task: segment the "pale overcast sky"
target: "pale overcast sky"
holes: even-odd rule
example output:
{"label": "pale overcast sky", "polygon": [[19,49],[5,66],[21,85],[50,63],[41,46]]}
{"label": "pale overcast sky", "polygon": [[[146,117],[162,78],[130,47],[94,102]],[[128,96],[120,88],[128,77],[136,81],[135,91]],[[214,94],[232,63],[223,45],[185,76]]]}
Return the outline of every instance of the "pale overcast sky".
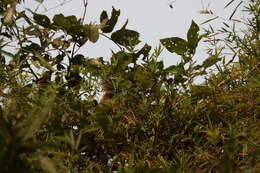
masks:
{"label": "pale overcast sky", "polygon": [[[85,23],[95,22],[99,23],[99,17],[103,9],[106,10],[110,16],[112,6],[121,10],[121,14],[119,18],[119,21],[115,29],[119,29],[123,25],[128,17],[129,20],[127,29],[132,29],[138,31],[141,35],[141,45],[148,43],[154,47],[158,45],[161,38],[177,36],[186,39],[186,33],[193,19],[198,25],[213,16],[200,14],[198,11],[208,9],[206,10],[211,10],[217,15],[228,17],[231,13],[232,7],[228,10],[223,10],[224,6],[231,0],[177,0],[173,1],[169,0],[88,0],[87,14]],[[95,44],[89,42],[81,49],[81,53],[89,57],[103,57],[107,60],[111,54],[111,49],[115,50],[119,50],[111,41],[106,38],[100,37],[99,41]],[[46,12],[42,5],[37,12],[41,12],[51,17],[56,14],[63,13],[65,16],[70,15],[74,15],[78,17],[81,17],[83,13],[83,4],[82,0],[71,0],[63,5]],[[166,49],[161,58],[163,59],[166,66],[174,64],[181,59],[175,54],[170,54]],[[196,55],[196,60],[200,62],[206,58],[205,50],[203,51],[206,47],[201,44]],[[43,4],[48,10],[65,0],[45,0]],[[30,4],[26,3],[26,7],[36,8],[32,0]],[[215,25],[221,25],[221,21],[220,23],[215,23]],[[168,7],[172,3],[173,8]],[[241,13],[237,14],[241,16]]]}

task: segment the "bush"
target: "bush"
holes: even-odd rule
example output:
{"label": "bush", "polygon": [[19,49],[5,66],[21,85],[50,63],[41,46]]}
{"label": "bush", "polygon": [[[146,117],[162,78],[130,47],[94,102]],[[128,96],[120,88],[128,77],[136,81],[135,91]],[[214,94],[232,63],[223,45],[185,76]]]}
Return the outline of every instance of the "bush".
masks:
{"label": "bush", "polygon": [[[119,30],[113,31],[121,11],[113,8],[110,17],[105,10],[100,16],[100,24],[85,24],[74,16],[55,15],[51,20],[45,15],[34,12],[18,10],[16,0],[0,2],[0,12],[2,16],[0,50],[0,95],[1,99],[0,120],[0,172],[10,173],[21,172],[46,172],[50,173],[63,172],[174,172],[222,172],[226,173],[245,172],[256,172],[260,169],[259,164],[259,112],[260,108],[259,41],[259,2],[254,0],[244,1],[246,10],[251,17],[244,25],[248,28],[242,35],[238,35],[235,29],[227,23],[220,31],[208,30],[202,32],[196,22],[192,21],[186,39],[175,37],[160,39],[161,45],[152,50],[151,46],[144,44],[139,50],[136,46],[141,44],[138,32],[127,29],[127,21]],[[113,53],[110,60],[106,61],[101,58],[88,58],[77,51],[89,42],[96,43],[100,35],[111,39],[121,50]],[[209,57],[199,65],[193,58],[200,40],[207,40],[212,47],[208,52]],[[158,58],[164,49],[181,57],[181,63],[167,67]],[[197,77],[205,76],[205,81],[199,85],[194,82]],[[222,52],[226,49],[232,53],[231,58]],[[226,36],[219,39],[212,39],[219,34]],[[8,47],[15,44],[15,49],[10,51]],[[215,73],[210,72],[215,66]],[[231,1],[228,5],[237,1]]]}

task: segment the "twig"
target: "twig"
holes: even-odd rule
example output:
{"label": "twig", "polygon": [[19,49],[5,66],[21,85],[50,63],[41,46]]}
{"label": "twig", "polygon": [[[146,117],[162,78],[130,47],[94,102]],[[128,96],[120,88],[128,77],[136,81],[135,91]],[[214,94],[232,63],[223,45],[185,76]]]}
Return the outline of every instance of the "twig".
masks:
{"label": "twig", "polygon": [[82,18],[81,23],[83,23],[86,16],[86,13],[88,4],[88,0],[83,0],[84,8],[84,10]]}
{"label": "twig", "polygon": [[26,59],[26,63],[30,71],[36,79],[37,82],[39,79],[38,77],[33,70],[27,60]]}
{"label": "twig", "polygon": [[119,44],[115,42],[109,37],[102,33],[99,34],[107,38],[112,41],[112,42],[118,46],[121,51],[125,51],[124,50]]}

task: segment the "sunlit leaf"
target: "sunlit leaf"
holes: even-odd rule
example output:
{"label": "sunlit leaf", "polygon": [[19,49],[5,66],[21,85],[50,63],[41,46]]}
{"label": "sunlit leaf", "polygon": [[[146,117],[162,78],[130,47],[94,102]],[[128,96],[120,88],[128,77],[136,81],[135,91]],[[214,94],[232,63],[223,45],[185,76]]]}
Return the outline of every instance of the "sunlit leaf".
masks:
{"label": "sunlit leaf", "polygon": [[93,24],[88,24],[90,25],[86,25],[86,27],[88,38],[90,41],[94,43],[97,42],[98,38],[99,40],[99,25]]}
{"label": "sunlit leaf", "polygon": [[4,19],[3,20],[4,24],[12,24],[13,22],[13,17],[15,12],[15,8],[14,7],[10,7],[5,11],[4,15]]}

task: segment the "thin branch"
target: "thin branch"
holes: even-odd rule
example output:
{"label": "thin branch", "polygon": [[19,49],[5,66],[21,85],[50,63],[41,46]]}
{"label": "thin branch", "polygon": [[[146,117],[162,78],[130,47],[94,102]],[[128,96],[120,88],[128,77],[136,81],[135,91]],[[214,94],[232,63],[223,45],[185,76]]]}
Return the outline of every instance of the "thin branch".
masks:
{"label": "thin branch", "polygon": [[121,51],[125,51],[124,50],[118,43],[114,42],[111,38],[106,35],[102,33],[99,34],[107,38],[112,41],[112,42],[118,46]]}
{"label": "thin branch", "polygon": [[38,77],[33,70],[27,60],[26,59],[26,63],[30,71],[36,79],[37,82],[39,79]]}
{"label": "thin branch", "polygon": [[87,8],[88,4],[88,0],[83,0],[84,8],[84,10],[81,22],[83,25],[84,20],[85,20]]}

